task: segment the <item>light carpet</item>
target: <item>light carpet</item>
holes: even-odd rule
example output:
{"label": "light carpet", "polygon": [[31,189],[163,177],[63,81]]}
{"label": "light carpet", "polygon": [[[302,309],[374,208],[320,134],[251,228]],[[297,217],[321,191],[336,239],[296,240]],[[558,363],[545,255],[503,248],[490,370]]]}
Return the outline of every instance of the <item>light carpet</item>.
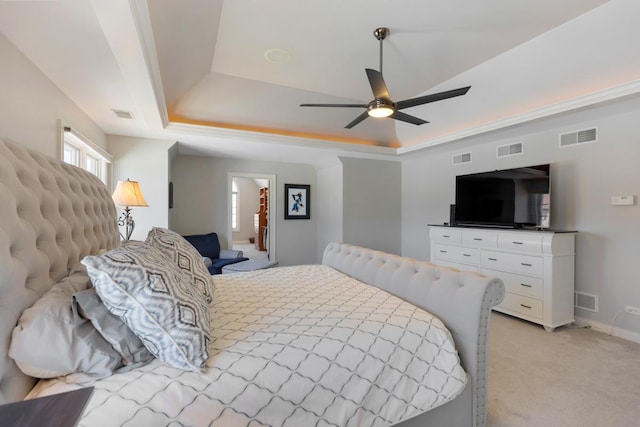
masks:
{"label": "light carpet", "polygon": [[640,426],[640,344],[631,342],[588,329],[568,326],[549,333],[540,326],[493,311],[491,316],[489,342],[488,407],[487,425],[491,427],[538,426],[584,427],[589,426]]}

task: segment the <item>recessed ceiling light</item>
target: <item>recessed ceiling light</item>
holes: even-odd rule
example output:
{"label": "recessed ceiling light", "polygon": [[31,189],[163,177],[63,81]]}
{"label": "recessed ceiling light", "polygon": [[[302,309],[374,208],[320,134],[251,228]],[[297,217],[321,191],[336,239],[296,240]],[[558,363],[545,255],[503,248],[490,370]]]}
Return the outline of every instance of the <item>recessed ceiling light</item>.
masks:
{"label": "recessed ceiling light", "polygon": [[263,54],[266,60],[272,63],[279,64],[288,63],[290,59],[290,54],[288,51],[281,49],[269,49]]}

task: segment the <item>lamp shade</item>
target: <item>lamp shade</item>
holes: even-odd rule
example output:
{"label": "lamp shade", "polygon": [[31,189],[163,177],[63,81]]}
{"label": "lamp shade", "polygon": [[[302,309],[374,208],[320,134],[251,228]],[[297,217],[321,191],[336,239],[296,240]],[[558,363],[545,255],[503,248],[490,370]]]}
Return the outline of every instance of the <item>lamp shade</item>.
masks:
{"label": "lamp shade", "polygon": [[112,195],[112,199],[117,206],[134,207],[147,207],[148,205],[141,192],[137,181],[132,181],[127,179],[126,181],[118,181],[116,188]]}

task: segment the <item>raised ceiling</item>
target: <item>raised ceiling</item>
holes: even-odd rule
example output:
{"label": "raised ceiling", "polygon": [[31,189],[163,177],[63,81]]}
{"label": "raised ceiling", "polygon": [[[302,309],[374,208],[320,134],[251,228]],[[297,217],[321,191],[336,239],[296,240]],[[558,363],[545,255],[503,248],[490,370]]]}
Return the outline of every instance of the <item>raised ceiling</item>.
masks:
{"label": "raised ceiling", "polygon": [[[180,140],[185,153],[192,153],[280,159],[302,147],[391,155],[404,153],[486,131],[640,92],[640,55],[635,55],[640,28],[635,21],[640,14],[640,2],[632,0],[447,1],[443,0],[326,0],[315,2],[292,0],[149,0],[62,0],[58,1],[12,1],[0,3],[0,31],[107,133]],[[369,118],[352,129],[343,128],[362,111],[350,108],[300,108],[301,103],[366,103],[373,99],[364,68],[379,68],[379,44],[372,31],[379,26],[389,27],[391,35],[384,41],[384,75],[391,97],[398,100],[470,85],[472,89],[464,96],[403,110],[430,123],[417,126],[389,119]],[[112,109],[131,111],[134,120],[117,119]]]}

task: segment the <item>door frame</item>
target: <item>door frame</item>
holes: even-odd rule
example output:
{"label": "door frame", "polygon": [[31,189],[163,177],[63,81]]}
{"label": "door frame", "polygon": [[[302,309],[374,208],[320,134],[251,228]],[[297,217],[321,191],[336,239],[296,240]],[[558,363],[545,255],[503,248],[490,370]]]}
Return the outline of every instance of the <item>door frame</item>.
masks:
{"label": "door frame", "polygon": [[268,207],[267,224],[269,244],[267,254],[269,260],[276,261],[276,225],[277,211],[275,202],[277,195],[276,174],[233,172],[228,172],[228,180],[227,203],[228,208],[227,213],[228,220],[227,223],[227,235],[229,236],[231,248],[233,245],[233,235],[231,210],[232,186],[234,178],[253,178],[266,179],[269,181],[268,196]]}

